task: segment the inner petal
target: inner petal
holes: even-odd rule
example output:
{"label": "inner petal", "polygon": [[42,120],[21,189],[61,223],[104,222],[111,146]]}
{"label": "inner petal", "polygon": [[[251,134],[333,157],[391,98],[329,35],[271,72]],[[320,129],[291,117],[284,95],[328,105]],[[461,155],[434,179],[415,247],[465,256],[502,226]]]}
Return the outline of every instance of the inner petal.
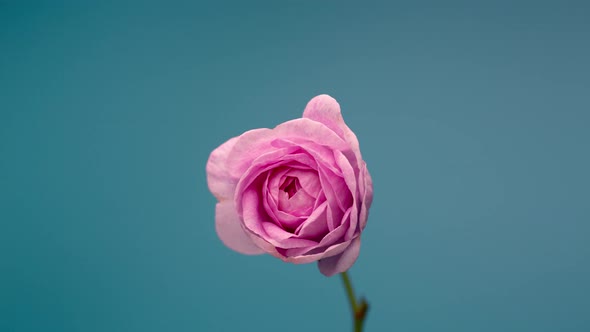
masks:
{"label": "inner petal", "polygon": [[313,210],[314,204],[315,206],[316,197],[310,195],[302,187],[298,177],[290,176],[286,176],[282,181],[281,185],[279,186],[278,205],[279,210],[295,216],[308,216]]}
{"label": "inner petal", "polygon": [[301,189],[301,186],[297,177],[295,177],[287,176],[285,180],[279,189],[287,193],[288,194],[288,198],[291,199],[297,192],[297,191]]}

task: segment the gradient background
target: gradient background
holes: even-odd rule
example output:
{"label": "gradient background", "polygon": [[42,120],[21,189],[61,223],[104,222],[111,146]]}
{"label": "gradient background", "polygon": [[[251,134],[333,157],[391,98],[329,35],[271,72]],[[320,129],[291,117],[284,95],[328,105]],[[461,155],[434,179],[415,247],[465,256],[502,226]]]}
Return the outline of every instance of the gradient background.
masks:
{"label": "gradient background", "polygon": [[339,278],[322,277],[315,265],[287,265],[269,256],[244,257],[224,247],[214,233],[214,199],[206,186],[205,165],[209,152],[231,137],[253,128],[270,127],[300,116],[309,98],[325,92],[340,100],[346,121],[358,136],[375,183],[375,198],[360,257],[351,272],[357,291],[367,296],[372,306],[366,331],[590,331],[590,152],[590,5],[586,2],[433,2],[411,1],[382,4],[333,2],[275,1],[264,4],[246,1],[234,4],[176,3],[129,5],[116,2],[90,6],[38,3],[0,6],[0,331],[349,331],[349,308]]}

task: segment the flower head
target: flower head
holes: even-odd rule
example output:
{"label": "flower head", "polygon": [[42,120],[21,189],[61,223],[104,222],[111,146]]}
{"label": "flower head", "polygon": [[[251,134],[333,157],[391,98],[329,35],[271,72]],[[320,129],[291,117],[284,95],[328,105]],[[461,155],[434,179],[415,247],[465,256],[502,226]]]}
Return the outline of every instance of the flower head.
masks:
{"label": "flower head", "polygon": [[257,129],[246,132],[225,142],[211,153],[206,168],[209,188],[218,201],[216,208],[216,231],[224,244],[235,251],[245,254],[257,254],[268,253],[284,261],[298,264],[318,261],[319,271],[328,276],[347,271],[359,256],[361,234],[366,225],[373,196],[372,180],[362,158],[357,138],[345,123],[336,100],[327,95],[320,95],[312,99],[307,105],[301,118],[285,122],[272,129]]}

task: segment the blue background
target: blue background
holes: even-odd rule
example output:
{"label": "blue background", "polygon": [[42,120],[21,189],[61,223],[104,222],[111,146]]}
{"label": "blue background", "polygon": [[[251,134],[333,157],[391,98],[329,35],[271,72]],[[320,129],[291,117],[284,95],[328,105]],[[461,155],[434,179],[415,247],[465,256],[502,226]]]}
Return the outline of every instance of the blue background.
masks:
{"label": "blue background", "polygon": [[339,278],[324,278],[314,265],[289,265],[268,256],[244,257],[224,247],[214,233],[214,199],[206,187],[205,164],[211,150],[231,137],[253,128],[270,127],[300,116],[308,99],[326,92],[340,101],[347,124],[357,133],[375,183],[375,199],[360,256],[351,273],[357,291],[367,296],[372,305],[366,331],[590,331],[590,177],[589,131],[590,111],[590,5],[581,1],[527,2],[392,2],[388,4],[305,1],[243,2],[237,3],[83,4],[0,4],[0,331],[349,331],[349,309]]}

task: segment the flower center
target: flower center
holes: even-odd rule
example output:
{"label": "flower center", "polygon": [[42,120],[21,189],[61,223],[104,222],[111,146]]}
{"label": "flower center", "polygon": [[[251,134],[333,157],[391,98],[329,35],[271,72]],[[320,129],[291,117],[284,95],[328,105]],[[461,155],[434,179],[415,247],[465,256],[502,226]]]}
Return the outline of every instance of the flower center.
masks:
{"label": "flower center", "polygon": [[297,175],[291,175],[285,177],[279,187],[278,204],[278,209],[292,216],[300,217],[307,216],[312,212],[315,201],[315,197],[313,197],[306,191],[310,190],[302,185],[301,181],[305,184],[307,179],[304,177],[300,179]]}
{"label": "flower center", "polygon": [[301,187],[301,186],[297,177],[295,177],[287,176],[284,181],[282,185],[278,188],[288,194],[289,199],[293,197]]}

